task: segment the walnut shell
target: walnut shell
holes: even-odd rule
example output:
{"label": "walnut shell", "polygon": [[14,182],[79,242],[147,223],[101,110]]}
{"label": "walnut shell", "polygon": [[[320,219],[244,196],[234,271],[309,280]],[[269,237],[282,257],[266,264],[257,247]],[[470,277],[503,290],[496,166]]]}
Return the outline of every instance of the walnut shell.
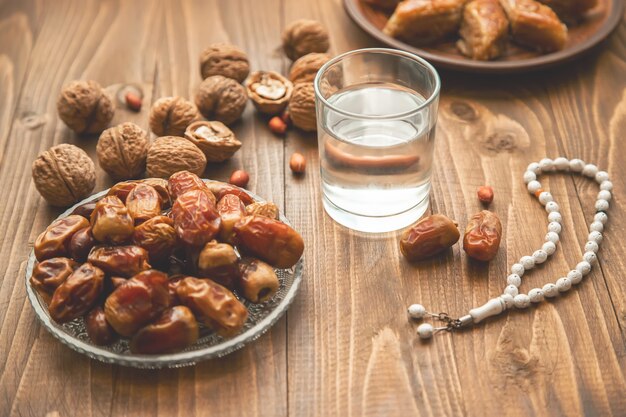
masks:
{"label": "walnut shell", "polygon": [[289,105],[289,111],[290,117],[294,125],[299,128],[306,131],[317,131],[314,87],[312,82],[307,83],[300,83],[295,86]]}
{"label": "walnut shell", "polygon": [[181,97],[164,97],[156,101],[151,109],[149,121],[151,131],[158,136],[182,136],[188,125],[199,118],[199,114],[197,109],[192,102]]}
{"label": "walnut shell", "polygon": [[96,147],[97,155],[100,165],[111,177],[117,180],[136,178],[142,175],[145,169],[149,142],[147,133],[134,123],[127,122],[108,129],[101,134]]}
{"label": "walnut shell", "polygon": [[202,78],[205,79],[214,75],[220,75],[237,80],[241,84],[247,77],[250,70],[248,58],[245,52],[233,45],[222,43],[217,43],[209,46],[200,54],[200,70]]}
{"label": "walnut shell", "polygon": [[200,176],[203,173],[206,166],[206,158],[202,151],[190,141],[182,137],[172,136],[158,137],[148,150],[146,169],[148,177],[168,178],[174,173],[179,171],[186,170]]}
{"label": "walnut shell", "polygon": [[293,22],[283,31],[282,36],[283,48],[286,54],[291,60],[295,60],[307,54],[314,52],[318,52],[323,53],[328,51],[329,47],[329,36],[327,30],[321,23],[314,20],[305,19],[301,19]]}
{"label": "walnut shell", "polygon": [[246,88],[248,95],[257,109],[259,111],[266,114],[273,115],[281,113],[286,107],[291,97],[293,89],[293,84],[283,76],[273,71],[258,71],[252,73],[246,82]]}
{"label": "walnut shell", "polygon": [[57,102],[57,108],[60,118],[67,126],[78,134],[87,133],[100,133],[106,128],[113,117],[114,113],[114,105],[110,97],[97,81],[74,81],[64,87],[59,96]]}
{"label": "walnut shell", "polygon": [[217,120],[229,125],[241,117],[247,103],[247,94],[245,88],[234,80],[220,75],[216,75],[207,78],[200,84],[195,99],[196,104],[201,113],[208,119]]}
{"label": "walnut shell", "polygon": [[295,61],[291,67],[289,75],[289,80],[294,84],[305,82],[313,82],[318,71],[324,64],[330,60],[330,56],[323,53],[311,53],[301,57]]}
{"label": "walnut shell", "polygon": [[53,147],[39,155],[32,165],[32,176],[36,187],[39,192],[50,205],[61,207],[68,206],[88,196],[94,188],[96,179],[95,166],[92,160],[82,149],[70,144],[61,144]]}
{"label": "walnut shell", "polygon": [[225,125],[218,121],[198,121],[189,125],[185,133],[185,137],[197,146],[204,154],[208,162],[222,162],[232,157],[237,150],[242,146],[241,142],[237,140],[233,132]]}

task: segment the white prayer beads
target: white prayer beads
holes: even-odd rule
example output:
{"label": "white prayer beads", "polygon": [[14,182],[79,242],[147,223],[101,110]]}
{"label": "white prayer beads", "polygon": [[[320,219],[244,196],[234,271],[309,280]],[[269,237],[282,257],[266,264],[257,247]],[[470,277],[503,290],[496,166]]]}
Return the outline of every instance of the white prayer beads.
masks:
{"label": "white prayer beads", "polygon": [[[418,304],[411,305],[408,310],[410,317],[420,319],[429,315],[445,322],[447,326],[436,328],[426,322],[418,327],[417,332],[420,338],[427,339],[440,330],[453,330],[480,322],[484,319],[498,314],[514,306],[520,309],[527,308],[532,303],[539,303],[548,298],[552,298],[570,290],[572,286],[580,283],[585,275],[589,274],[593,265],[598,262],[597,253],[602,242],[605,225],[608,219],[607,212],[610,206],[613,186],[606,171],[600,171],[596,165],[586,163],[579,159],[567,159],[562,156],[554,159],[547,158],[529,164],[522,177],[529,193],[535,195],[548,214],[548,224],[544,244],[530,256],[522,256],[517,263],[513,264],[506,279],[507,284],[501,296],[492,299],[483,305],[471,310],[469,314],[458,319],[452,319],[445,313],[434,314],[426,311],[424,307]],[[524,273],[543,263],[556,251],[562,229],[562,217],[559,206],[550,192],[543,189],[541,184],[537,179],[540,174],[553,171],[561,171],[579,173],[596,181],[600,186],[595,205],[596,212],[589,228],[589,233],[584,248],[583,259],[564,277],[559,278],[555,283],[547,283],[541,288],[532,288],[527,295],[519,291]]]}

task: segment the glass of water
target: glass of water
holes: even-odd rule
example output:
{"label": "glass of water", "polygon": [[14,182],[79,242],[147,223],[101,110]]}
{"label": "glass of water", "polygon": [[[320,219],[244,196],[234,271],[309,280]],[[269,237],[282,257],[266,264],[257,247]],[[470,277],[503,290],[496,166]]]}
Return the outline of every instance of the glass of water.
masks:
{"label": "glass of water", "polygon": [[314,82],[315,88],[323,204],[326,211],[335,221],[351,229],[366,232],[385,232],[400,229],[416,221],[428,208],[440,82],[437,72],[428,62],[410,53],[389,49],[377,48],[351,51],[331,60],[319,70]]}

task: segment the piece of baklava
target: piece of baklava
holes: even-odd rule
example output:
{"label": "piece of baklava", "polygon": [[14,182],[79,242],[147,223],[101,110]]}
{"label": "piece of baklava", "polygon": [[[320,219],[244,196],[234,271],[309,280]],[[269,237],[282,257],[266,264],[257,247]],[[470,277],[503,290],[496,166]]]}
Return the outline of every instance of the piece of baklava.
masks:
{"label": "piece of baklava", "polygon": [[597,0],[538,0],[542,3],[550,7],[561,17],[565,19],[574,21],[578,20],[587,12],[597,5]]}
{"label": "piece of baklava", "polygon": [[548,7],[534,0],[500,0],[500,3],[505,11],[510,23],[512,37],[514,41],[539,51],[542,52],[550,52],[562,49],[564,47],[568,37],[567,27],[561,21],[553,10]]}
{"label": "piece of baklava", "polygon": [[508,20],[502,8],[497,0],[473,0],[466,4],[463,13],[461,27],[459,32],[461,39],[457,42],[457,46],[463,54],[473,59],[480,60],[490,60],[498,57],[503,53],[508,37],[508,29],[509,25]]}
{"label": "piece of baklava", "polygon": [[460,24],[463,6],[466,0],[403,0],[397,7],[384,28],[383,32],[395,38],[418,44],[429,44],[443,39],[457,32]]}

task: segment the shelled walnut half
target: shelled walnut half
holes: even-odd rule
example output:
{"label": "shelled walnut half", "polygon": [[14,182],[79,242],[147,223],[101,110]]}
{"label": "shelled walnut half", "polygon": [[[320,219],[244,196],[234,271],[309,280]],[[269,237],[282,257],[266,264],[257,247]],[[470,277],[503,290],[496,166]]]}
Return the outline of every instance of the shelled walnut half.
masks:
{"label": "shelled walnut half", "polygon": [[222,162],[232,157],[238,151],[242,144],[228,127],[219,121],[197,121],[188,126],[184,136],[197,146],[204,154],[208,162]]}
{"label": "shelled walnut half", "polygon": [[263,113],[273,115],[281,113],[286,107],[291,97],[293,90],[293,84],[283,76],[273,71],[258,71],[251,74],[245,84],[249,98],[251,99],[257,110]]}

